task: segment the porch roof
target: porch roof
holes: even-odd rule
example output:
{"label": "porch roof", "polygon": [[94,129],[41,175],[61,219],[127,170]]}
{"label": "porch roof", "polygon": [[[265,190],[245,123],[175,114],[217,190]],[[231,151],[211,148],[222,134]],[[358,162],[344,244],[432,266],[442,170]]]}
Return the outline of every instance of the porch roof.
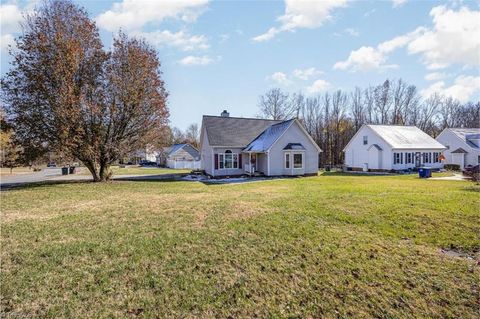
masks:
{"label": "porch roof", "polygon": [[288,143],[283,150],[306,150],[304,146],[300,143]]}
{"label": "porch roof", "polygon": [[244,148],[243,152],[266,152],[278,139],[288,128],[294,119],[285,121],[272,125],[266,129],[257,137]]}

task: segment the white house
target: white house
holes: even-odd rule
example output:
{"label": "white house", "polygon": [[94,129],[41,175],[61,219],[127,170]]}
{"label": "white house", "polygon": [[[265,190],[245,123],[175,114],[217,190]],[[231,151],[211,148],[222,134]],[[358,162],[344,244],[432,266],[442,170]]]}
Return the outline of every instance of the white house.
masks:
{"label": "white house", "polygon": [[202,168],[206,174],[215,177],[223,176],[256,175],[274,176],[293,175],[316,175],[318,171],[318,160],[321,150],[298,120],[294,119],[283,121],[279,121],[251,118],[230,117],[228,112],[224,111],[221,116],[203,116],[201,132],[201,158]]}
{"label": "white house", "polygon": [[376,125],[363,125],[349,142],[344,149],[345,157],[345,164],[348,170],[380,171],[401,170],[414,169],[419,167],[426,166],[436,169],[442,168],[443,164],[440,156],[445,147],[420,129],[414,126]]}
{"label": "white house", "polygon": [[439,135],[436,140],[444,145],[446,149],[444,152],[445,160],[445,164],[458,164],[462,170],[467,165],[475,166],[480,164],[480,128],[445,128]]}
{"label": "white house", "polygon": [[191,145],[186,143],[180,144],[175,144],[169,147],[164,148],[157,158],[157,163],[161,165],[165,165],[167,167],[177,169],[200,169],[200,153],[196,148]]}

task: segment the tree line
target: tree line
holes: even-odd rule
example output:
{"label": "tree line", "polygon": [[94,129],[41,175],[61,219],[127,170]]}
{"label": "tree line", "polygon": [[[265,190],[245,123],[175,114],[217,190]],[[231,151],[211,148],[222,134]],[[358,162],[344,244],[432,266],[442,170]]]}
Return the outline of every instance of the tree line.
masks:
{"label": "tree line", "polygon": [[393,80],[387,79],[381,84],[363,89],[357,87],[351,91],[339,90],[332,92],[328,92],[311,97],[300,93],[289,93],[277,88],[271,89],[259,97],[259,117],[280,120],[296,117],[301,120],[308,132],[323,151],[321,158],[321,164],[342,164],[344,159],[343,148],[363,124],[408,125],[414,125],[433,137],[437,136],[445,127],[463,127],[476,128],[480,127],[480,102],[461,103],[457,100],[435,93],[426,99],[422,99],[416,87],[407,83],[401,79]]}

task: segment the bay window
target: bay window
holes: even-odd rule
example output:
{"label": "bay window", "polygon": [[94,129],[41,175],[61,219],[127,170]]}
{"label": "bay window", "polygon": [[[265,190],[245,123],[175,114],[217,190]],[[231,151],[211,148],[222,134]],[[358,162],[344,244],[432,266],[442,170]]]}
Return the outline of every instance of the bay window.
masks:
{"label": "bay window", "polygon": [[293,158],[294,166],[293,167],[298,169],[299,168],[303,168],[303,154],[299,153],[295,154],[294,153]]}

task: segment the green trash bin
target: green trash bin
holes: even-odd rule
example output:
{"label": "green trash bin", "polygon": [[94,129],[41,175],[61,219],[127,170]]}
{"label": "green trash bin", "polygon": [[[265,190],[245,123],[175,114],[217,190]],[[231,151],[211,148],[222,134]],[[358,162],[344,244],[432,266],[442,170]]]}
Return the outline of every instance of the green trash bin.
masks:
{"label": "green trash bin", "polygon": [[62,167],[62,175],[68,175],[69,170],[68,167]]}

